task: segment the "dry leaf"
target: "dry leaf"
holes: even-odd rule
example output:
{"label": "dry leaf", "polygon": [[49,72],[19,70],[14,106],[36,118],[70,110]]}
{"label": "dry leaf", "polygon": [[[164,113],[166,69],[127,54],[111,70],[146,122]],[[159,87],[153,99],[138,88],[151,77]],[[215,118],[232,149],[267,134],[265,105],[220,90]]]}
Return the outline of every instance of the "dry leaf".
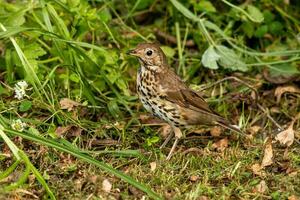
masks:
{"label": "dry leaf", "polygon": [[80,136],[83,130],[83,129],[79,127],[73,126],[70,132],[71,132],[72,136],[78,137],[79,136]]}
{"label": "dry leaf", "polygon": [[195,175],[191,175],[193,176],[190,176],[189,180],[190,178],[190,181],[195,182],[199,179],[199,176]]}
{"label": "dry leaf", "polygon": [[270,108],[270,113],[275,114],[281,113],[281,111],[279,107],[274,106]]}
{"label": "dry leaf", "polygon": [[56,135],[60,137],[71,129],[73,127],[70,125],[63,127],[60,126],[56,128],[55,133],[58,134]]}
{"label": "dry leaf", "polygon": [[64,98],[60,100],[60,103],[61,109],[67,109],[69,111],[73,110],[73,108],[78,106],[81,105],[81,104],[77,102],[67,98]]}
{"label": "dry leaf", "polygon": [[210,199],[206,196],[202,196],[204,195],[201,196],[196,199],[199,200],[208,200]]}
{"label": "dry leaf", "polygon": [[289,128],[285,130],[276,135],[275,140],[279,141],[279,143],[285,145],[289,146],[293,144],[294,139],[294,135],[293,124],[295,123],[290,123],[292,124],[288,127]]}
{"label": "dry leaf", "polygon": [[151,162],[150,165],[150,170],[153,171],[156,169],[157,165],[157,163],[155,162]]}
{"label": "dry leaf", "polygon": [[261,180],[259,184],[255,186],[257,187],[254,188],[254,192],[257,192],[262,194],[266,192],[268,189],[268,188],[265,181],[263,180]]}
{"label": "dry leaf", "polygon": [[300,93],[300,88],[295,85],[287,85],[285,86],[280,86],[275,89],[274,95],[275,95],[277,99],[277,103],[279,103],[281,98],[282,94],[286,92],[293,93]]}
{"label": "dry leaf", "polygon": [[300,198],[299,197],[295,195],[292,195],[288,197],[288,200],[300,200]]}
{"label": "dry leaf", "polygon": [[112,184],[110,183],[108,179],[104,179],[106,180],[103,180],[102,185],[102,190],[108,193],[110,192],[112,188]]}
{"label": "dry leaf", "polygon": [[262,169],[263,168],[272,164],[273,163],[272,159],[273,157],[273,152],[272,145],[271,141],[267,143],[264,150],[264,155],[261,165]]}
{"label": "dry leaf", "polygon": [[135,197],[132,199],[143,199],[144,193],[142,191],[131,185],[130,185],[128,189],[129,189],[129,191],[132,195],[130,196]]}
{"label": "dry leaf", "polygon": [[212,144],[212,146],[213,148],[218,150],[219,151],[224,151],[228,146],[228,139],[226,138],[224,138]]}
{"label": "dry leaf", "polygon": [[211,128],[210,133],[212,136],[217,137],[221,135],[222,131],[222,130],[220,126],[215,126]]}
{"label": "dry leaf", "polygon": [[256,135],[261,128],[260,126],[256,125],[252,126],[247,130],[249,131],[251,135]]}
{"label": "dry leaf", "polygon": [[264,175],[264,171],[262,169],[261,165],[257,163],[251,166],[251,167],[253,174],[260,176],[263,176]]}

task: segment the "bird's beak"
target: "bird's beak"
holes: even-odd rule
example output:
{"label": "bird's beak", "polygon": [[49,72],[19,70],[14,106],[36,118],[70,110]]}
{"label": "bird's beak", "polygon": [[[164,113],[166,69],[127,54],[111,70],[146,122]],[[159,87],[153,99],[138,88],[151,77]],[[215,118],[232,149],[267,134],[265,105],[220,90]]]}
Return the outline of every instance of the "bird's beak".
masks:
{"label": "bird's beak", "polygon": [[137,56],[138,55],[136,50],[134,49],[130,50],[129,50],[125,53],[128,55]]}

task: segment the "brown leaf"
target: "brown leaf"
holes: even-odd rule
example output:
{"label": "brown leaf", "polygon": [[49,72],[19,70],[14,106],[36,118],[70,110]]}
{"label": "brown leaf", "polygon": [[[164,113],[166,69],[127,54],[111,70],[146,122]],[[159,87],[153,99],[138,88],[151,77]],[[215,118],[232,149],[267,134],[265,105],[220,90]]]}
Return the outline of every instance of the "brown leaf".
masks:
{"label": "brown leaf", "polygon": [[206,196],[202,196],[204,195],[201,196],[196,199],[199,200],[208,200],[210,199]]}
{"label": "brown leaf", "polygon": [[79,127],[73,126],[70,132],[72,136],[78,137],[79,136],[80,136],[83,130],[83,129]]}
{"label": "brown leaf", "polygon": [[189,180],[190,178],[190,181],[195,182],[199,179],[199,176],[195,175],[191,175],[193,176],[190,176]]}
{"label": "brown leaf", "polygon": [[157,167],[157,163],[155,162],[151,162],[150,165],[150,169],[151,171],[155,171],[156,167]]}
{"label": "brown leaf", "polygon": [[218,149],[217,150],[222,152],[223,151],[228,147],[228,140],[227,138],[228,137],[224,138],[212,144],[212,146],[214,149]]}
{"label": "brown leaf", "polygon": [[144,193],[135,187],[130,185],[128,189],[129,189],[129,190],[132,195],[132,197],[135,197],[132,199],[142,199],[142,198],[144,195]]}
{"label": "brown leaf", "polygon": [[263,176],[264,175],[264,171],[262,169],[261,165],[257,163],[251,166],[251,171],[252,169],[253,174],[260,176]]}
{"label": "brown leaf", "polygon": [[64,98],[60,100],[60,103],[61,109],[67,109],[69,111],[73,110],[73,108],[78,106],[81,105],[81,104],[77,102],[67,98]]}
{"label": "brown leaf", "polygon": [[252,126],[247,130],[249,131],[251,135],[256,135],[261,128],[260,126],[256,125]]}
{"label": "brown leaf", "polygon": [[221,135],[222,131],[222,130],[220,126],[215,126],[211,128],[210,133],[212,136],[217,137]]}
{"label": "brown leaf", "polygon": [[262,169],[263,168],[272,164],[273,162],[272,160],[273,156],[273,152],[271,140],[266,144],[264,151],[264,155],[261,165]]}
{"label": "brown leaf", "polygon": [[108,179],[104,179],[102,183],[102,190],[105,192],[109,193],[111,191],[112,187],[112,185]]}
{"label": "brown leaf", "polygon": [[254,188],[254,192],[263,194],[264,193],[268,190],[268,188],[266,182],[263,180],[261,180],[259,184],[255,186],[257,187]]}
{"label": "brown leaf", "polygon": [[294,139],[294,135],[293,124],[295,123],[291,123],[291,125],[285,130],[281,132],[276,135],[275,140],[279,141],[279,143],[284,145],[289,146],[293,144]]}
{"label": "brown leaf", "polygon": [[300,198],[299,197],[295,195],[292,195],[288,197],[288,200],[300,200]]}
{"label": "brown leaf", "polygon": [[281,98],[282,94],[287,92],[292,93],[300,93],[300,88],[298,86],[294,85],[288,85],[284,86],[278,86],[275,90],[274,95],[275,95],[277,99],[277,103],[279,103]]}
{"label": "brown leaf", "polygon": [[56,128],[55,133],[58,134],[56,135],[60,137],[71,129],[73,127],[70,125],[63,127],[60,126]]}

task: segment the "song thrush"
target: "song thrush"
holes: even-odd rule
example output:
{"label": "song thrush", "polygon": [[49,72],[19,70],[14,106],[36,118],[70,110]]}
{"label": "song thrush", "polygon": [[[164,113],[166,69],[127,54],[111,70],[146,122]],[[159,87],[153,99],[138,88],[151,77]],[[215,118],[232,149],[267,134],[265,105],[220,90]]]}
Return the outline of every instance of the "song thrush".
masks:
{"label": "song thrush", "polygon": [[175,133],[175,141],[167,157],[167,161],[170,158],[177,144],[179,139],[182,135],[180,128],[185,128],[194,125],[219,125],[237,132],[242,132],[234,125],[232,125],[225,119],[212,110],[203,98],[196,92],[188,87],[173,70],[169,66],[165,55],[158,44],[144,43],[139,45],[134,49],[129,51],[126,53],[137,57],[140,63],[140,67],[137,74],[137,92],[142,103],[146,110],[154,114],[154,115],[170,124],[173,130],[162,145],[163,148],[173,136]]}

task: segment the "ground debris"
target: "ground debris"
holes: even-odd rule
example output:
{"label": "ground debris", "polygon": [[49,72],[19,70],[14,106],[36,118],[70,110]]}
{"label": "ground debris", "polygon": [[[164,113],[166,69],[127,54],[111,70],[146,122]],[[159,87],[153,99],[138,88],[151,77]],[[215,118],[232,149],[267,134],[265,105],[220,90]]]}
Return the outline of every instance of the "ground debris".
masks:
{"label": "ground debris", "polygon": [[268,189],[268,187],[265,181],[263,180],[261,180],[259,184],[255,186],[255,189],[254,187],[253,192],[257,193],[261,193],[261,194],[265,193]]}
{"label": "ground debris", "polygon": [[215,137],[217,137],[221,135],[222,131],[221,127],[217,126],[215,126],[210,129],[210,134]]}
{"label": "ground debris", "polygon": [[112,187],[112,185],[108,179],[104,179],[102,183],[102,190],[107,193],[109,193],[111,191]]}
{"label": "ground debris", "polygon": [[262,160],[261,167],[263,168],[267,166],[270,166],[273,162],[273,150],[271,140],[268,140],[267,144],[265,146],[264,152],[264,156]]}
{"label": "ground debris", "polygon": [[295,135],[295,132],[293,128],[295,121],[297,121],[300,117],[300,113],[298,113],[294,118],[291,123],[287,129],[277,134],[275,138],[276,141],[280,141],[278,142],[283,145],[290,146],[293,144]]}
{"label": "ground debris", "polygon": [[151,162],[150,165],[150,169],[151,171],[155,171],[156,167],[157,167],[157,163],[155,162]]}
{"label": "ground debris", "polygon": [[60,103],[61,109],[65,109],[69,111],[71,111],[76,107],[80,105],[81,105],[81,104],[68,98],[64,98],[62,99],[61,99],[59,103]]}
{"label": "ground debris", "polygon": [[223,152],[228,146],[228,138],[226,138],[228,137],[224,138],[212,144],[212,148],[217,149],[219,151]]}
{"label": "ground debris", "polygon": [[277,99],[277,103],[279,103],[281,99],[281,96],[285,93],[287,92],[292,93],[300,93],[300,88],[298,86],[294,85],[286,85],[284,86],[278,86],[275,90],[274,95],[275,95]]}

